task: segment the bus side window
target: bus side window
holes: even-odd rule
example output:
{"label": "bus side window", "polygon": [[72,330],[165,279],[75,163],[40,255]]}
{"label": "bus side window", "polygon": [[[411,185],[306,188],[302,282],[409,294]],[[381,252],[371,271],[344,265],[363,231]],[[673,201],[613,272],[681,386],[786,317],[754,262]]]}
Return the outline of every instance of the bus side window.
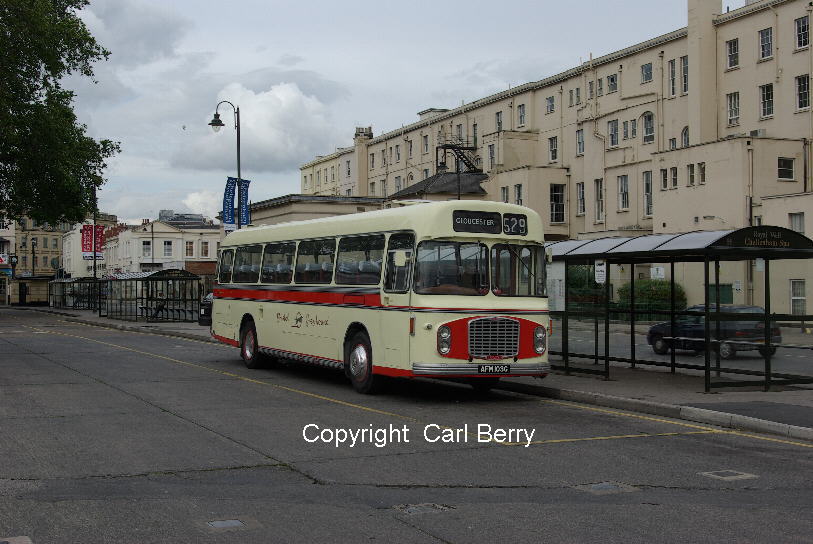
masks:
{"label": "bus side window", "polygon": [[412,265],[412,258],[414,250],[414,234],[410,233],[397,233],[390,236],[387,254],[387,262],[384,285],[384,290],[388,292],[407,292],[410,284],[410,272]]}
{"label": "bus side window", "polygon": [[218,282],[221,284],[227,284],[231,282],[233,258],[234,258],[234,250],[225,250],[221,252],[219,270]]}
{"label": "bus side window", "polygon": [[292,265],[297,245],[293,242],[283,243],[267,244],[265,250],[263,258],[261,280],[262,283],[269,283],[286,284],[290,283],[293,275]]}
{"label": "bus side window", "polygon": [[337,241],[333,238],[328,239],[312,240],[303,241],[299,243],[296,260],[295,283],[329,283],[332,281],[333,267],[333,258]]}
{"label": "bus side window", "polygon": [[384,245],[384,235],[372,235],[368,236],[357,236],[345,237],[340,240],[338,249],[336,275],[335,283],[340,284],[363,285],[376,285],[380,282],[381,274],[381,263],[383,259]]}
{"label": "bus side window", "polygon": [[256,283],[259,278],[262,251],[263,247],[260,245],[255,245],[237,248],[234,265],[232,282],[236,283]]}

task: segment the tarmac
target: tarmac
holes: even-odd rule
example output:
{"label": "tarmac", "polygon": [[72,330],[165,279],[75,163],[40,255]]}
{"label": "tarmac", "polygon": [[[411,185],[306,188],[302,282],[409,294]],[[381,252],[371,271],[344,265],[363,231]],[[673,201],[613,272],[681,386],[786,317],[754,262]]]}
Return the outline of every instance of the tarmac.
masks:
{"label": "tarmac", "polygon": [[[774,387],[767,392],[755,387],[718,390],[705,394],[703,376],[694,371],[670,373],[668,369],[644,367],[631,368],[628,364],[612,363],[610,381],[596,376],[577,374],[566,375],[562,372],[554,371],[545,378],[503,378],[496,389],[525,393],[542,397],[589,404],[617,410],[632,411],[746,431],[771,434],[787,438],[813,440],[813,386],[786,386]],[[64,316],[66,321],[122,330],[219,343],[211,337],[208,327],[194,323],[172,322],[126,322],[100,317],[91,310],[57,310],[35,307],[19,307],[20,310],[44,312]]]}

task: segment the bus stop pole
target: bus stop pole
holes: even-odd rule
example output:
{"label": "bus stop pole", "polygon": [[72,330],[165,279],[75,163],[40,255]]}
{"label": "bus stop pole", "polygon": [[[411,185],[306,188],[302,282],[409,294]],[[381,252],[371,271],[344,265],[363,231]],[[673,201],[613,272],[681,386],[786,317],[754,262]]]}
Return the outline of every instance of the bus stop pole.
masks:
{"label": "bus stop pole", "polygon": [[566,375],[569,375],[569,335],[568,324],[569,318],[568,314],[569,300],[569,284],[568,279],[569,262],[565,259],[564,264],[564,306],[562,314],[562,355]]}
{"label": "bus stop pole", "polygon": [[770,296],[770,259],[765,258],[764,263],[764,303],[765,307],[764,314],[764,347],[765,377],[765,382],[764,391],[770,391],[771,383],[771,374],[772,370],[771,363],[770,344],[771,338],[770,315],[770,305],[771,301]]}
{"label": "bus stop pole", "polygon": [[705,353],[704,352],[705,362],[704,376],[705,386],[705,392],[710,392],[711,386],[710,351],[710,316],[709,285],[709,259],[706,255],[704,258],[704,283],[705,287],[704,292],[704,325]]}
{"label": "bus stop pole", "polygon": [[714,265],[715,291],[715,334],[716,344],[718,349],[715,352],[715,361],[716,375],[719,379],[720,375],[721,360],[720,353],[721,338],[720,323],[720,292],[719,283],[720,263],[719,259],[715,259]]}
{"label": "bus stop pole", "polygon": [[604,379],[609,381],[610,337],[610,297],[611,291],[610,287],[611,271],[611,267],[606,264],[605,291],[605,318],[604,341],[604,358],[605,374]]}
{"label": "bus stop pole", "polygon": [[635,368],[636,364],[635,335],[635,274],[634,263],[630,263],[630,340],[630,350],[631,368]]}
{"label": "bus stop pole", "polygon": [[[670,335],[674,338],[676,329],[675,314],[676,299],[675,298],[675,264],[673,259],[670,262]],[[676,356],[674,346],[675,342],[673,338],[672,343],[672,348],[670,351],[670,370],[672,374],[675,374],[676,369],[675,365],[676,361]]]}

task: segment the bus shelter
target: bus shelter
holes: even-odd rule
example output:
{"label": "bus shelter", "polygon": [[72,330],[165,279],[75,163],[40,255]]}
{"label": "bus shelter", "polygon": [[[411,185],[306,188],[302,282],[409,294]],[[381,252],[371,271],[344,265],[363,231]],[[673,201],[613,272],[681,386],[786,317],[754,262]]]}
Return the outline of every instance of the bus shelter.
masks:
{"label": "bus shelter", "polygon": [[202,286],[199,276],[183,270],[167,269],[150,272],[124,273],[107,276],[103,290],[104,294],[100,316],[127,321],[168,322],[195,322],[199,314]]}
{"label": "bus shelter", "polygon": [[91,310],[97,310],[99,307],[99,299],[104,280],[90,277],[85,277],[81,278],[68,278],[53,280],[49,282],[49,306],[58,309]]}
{"label": "bus shelter", "polygon": [[[561,318],[561,349],[550,353],[561,356],[561,363],[551,366],[566,373],[598,374],[610,380],[610,362],[667,367],[674,373],[676,368],[703,373],[706,393],[715,387],[762,386],[766,391],[773,385],[813,383],[813,336],[805,336],[813,316],[807,313],[804,297],[790,297],[790,305],[785,303],[785,278],[813,274],[813,241],[798,232],[775,226],[755,226],[738,229],[562,241],[546,244],[552,260],[548,282],[552,316]],[[702,363],[688,360],[684,352],[703,357]],[[661,297],[654,304],[648,294],[660,290]],[[624,285],[613,284],[615,275],[624,276]],[[790,280],[791,289],[798,287],[800,280]],[[782,306],[786,311],[774,312],[774,306]],[[721,281],[722,275],[739,279]],[[556,278],[557,266],[562,277]],[[592,350],[582,349],[592,343]]]}

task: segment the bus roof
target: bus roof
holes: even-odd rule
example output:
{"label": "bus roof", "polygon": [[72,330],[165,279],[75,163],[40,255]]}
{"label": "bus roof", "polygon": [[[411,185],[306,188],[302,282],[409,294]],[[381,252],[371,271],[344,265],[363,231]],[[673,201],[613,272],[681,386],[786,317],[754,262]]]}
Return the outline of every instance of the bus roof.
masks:
{"label": "bus roof", "polygon": [[[417,203],[386,209],[314,219],[245,228],[229,234],[220,246],[224,247],[276,241],[317,238],[375,232],[407,230],[415,231],[418,239],[461,237],[470,237],[498,239],[510,238],[519,241],[543,242],[543,231],[541,217],[532,209],[518,205],[487,201],[465,200]],[[455,209],[477,212],[494,212],[525,215],[527,219],[527,236],[509,236],[502,234],[455,232],[453,228],[452,214]]]}

